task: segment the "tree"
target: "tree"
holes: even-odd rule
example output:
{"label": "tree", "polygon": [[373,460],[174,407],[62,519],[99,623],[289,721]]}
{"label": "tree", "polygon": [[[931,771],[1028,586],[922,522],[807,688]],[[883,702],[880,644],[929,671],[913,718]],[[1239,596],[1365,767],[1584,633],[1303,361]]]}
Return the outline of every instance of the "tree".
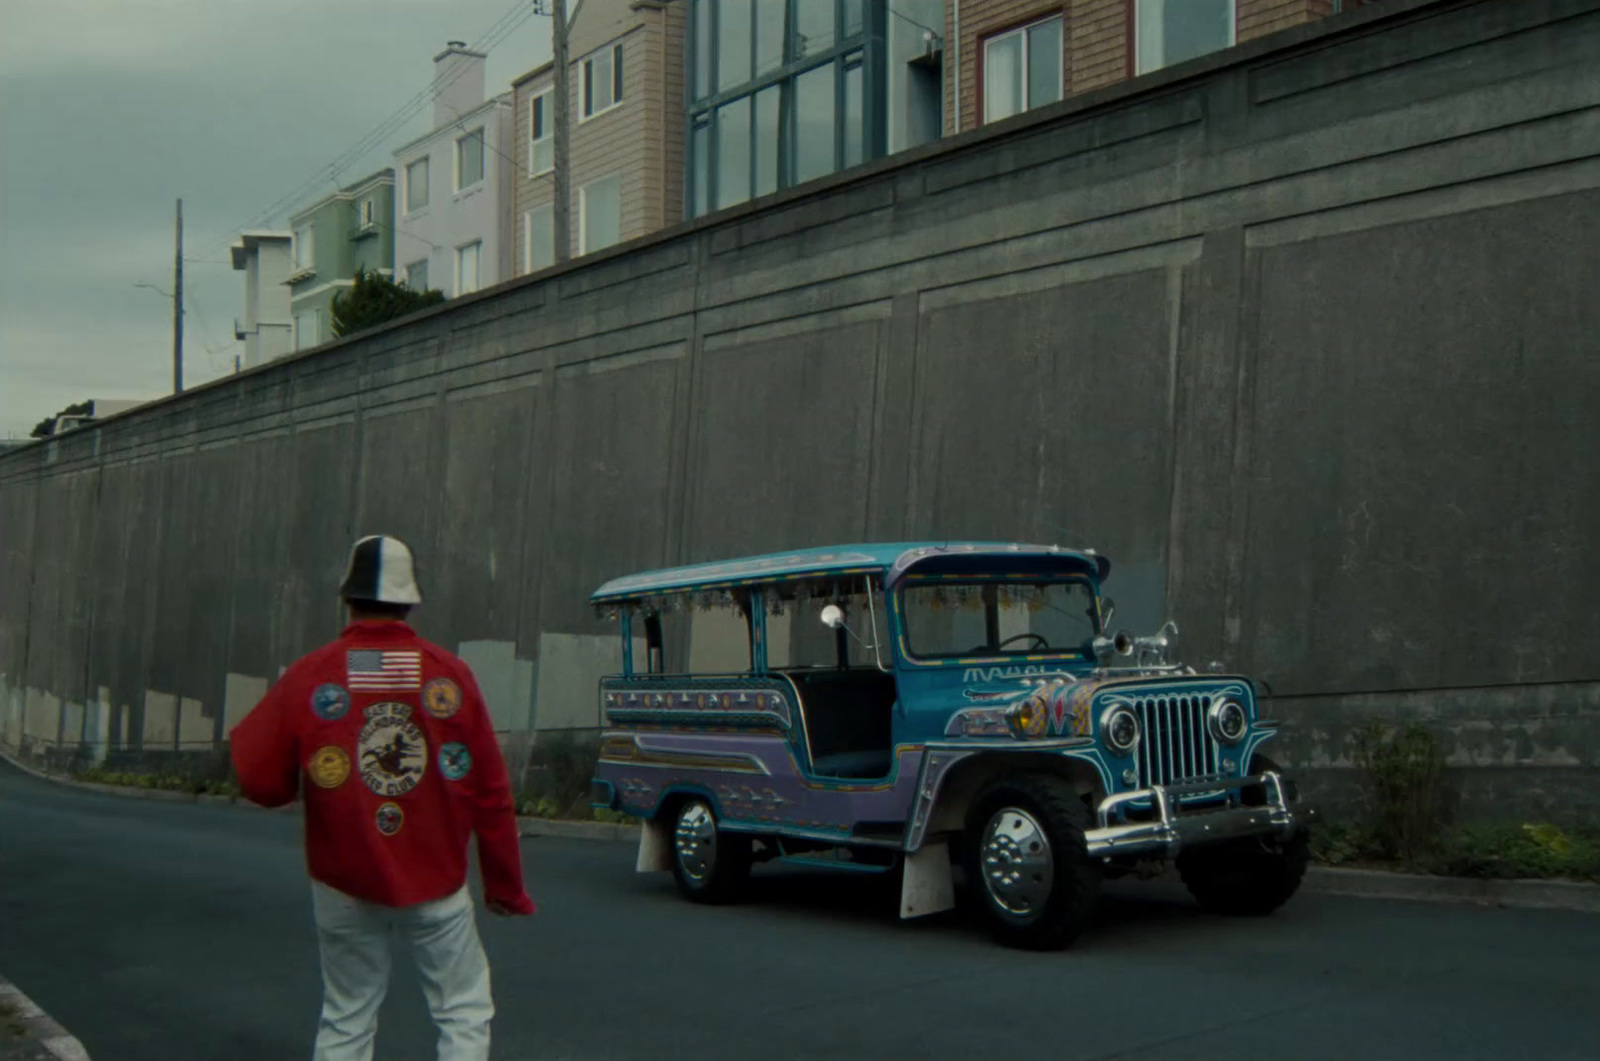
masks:
{"label": "tree", "polygon": [[53,435],[56,422],[62,416],[81,416],[90,413],[93,407],[92,400],[70,405],[53,416],[45,418],[37,424],[31,433],[32,438],[43,438]]}
{"label": "tree", "polygon": [[362,268],[356,272],[353,287],[334,296],[331,308],[331,324],[334,337],[345,337],[411,314],[423,308],[444,302],[446,297],[438,290],[414,291],[377,273],[368,273]]}

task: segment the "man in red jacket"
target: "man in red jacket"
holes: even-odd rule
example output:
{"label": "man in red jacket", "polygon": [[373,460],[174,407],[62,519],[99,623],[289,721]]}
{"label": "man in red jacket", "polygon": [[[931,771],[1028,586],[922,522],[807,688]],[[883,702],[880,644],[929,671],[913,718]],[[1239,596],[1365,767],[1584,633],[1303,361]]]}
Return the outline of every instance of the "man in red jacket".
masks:
{"label": "man in red jacket", "polygon": [[390,968],[390,936],[397,931],[410,939],[439,1039],[439,1061],[487,1060],[493,1007],[489,972],[466,885],[468,839],[476,833],[486,908],[499,915],[528,915],[536,910],[524,889],[510,786],[486,708],[469,668],[452,654],[418,637],[405,620],[421,599],[408,546],[393,537],[372,536],[355,543],[340,592],[350,610],[350,623],[336,641],[297,660],[230,735],[232,758],[245,796],[267,807],[290,803],[303,790],[306,848],[325,991],[314,1056],[317,1061],[369,1061]]}

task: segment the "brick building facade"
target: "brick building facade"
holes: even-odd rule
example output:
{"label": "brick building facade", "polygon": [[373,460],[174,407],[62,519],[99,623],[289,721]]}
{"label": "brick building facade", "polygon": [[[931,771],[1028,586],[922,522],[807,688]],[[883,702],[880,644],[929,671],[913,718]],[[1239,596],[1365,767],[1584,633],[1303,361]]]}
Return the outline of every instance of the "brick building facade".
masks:
{"label": "brick building facade", "polygon": [[[1178,62],[1333,14],[1341,5],[1340,0],[1180,0],[1137,0],[949,0],[945,6],[945,133],[949,135]],[[1346,8],[1361,0],[1342,0]]]}

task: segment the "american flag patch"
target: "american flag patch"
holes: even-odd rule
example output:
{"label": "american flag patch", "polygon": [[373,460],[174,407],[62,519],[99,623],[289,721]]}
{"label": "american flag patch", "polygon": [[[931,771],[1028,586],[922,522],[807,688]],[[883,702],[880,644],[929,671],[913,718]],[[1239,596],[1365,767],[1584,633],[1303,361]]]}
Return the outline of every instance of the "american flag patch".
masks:
{"label": "american flag patch", "polygon": [[403,691],[419,689],[421,684],[421,652],[416,650],[392,650],[358,649],[347,651],[347,686],[353,691]]}

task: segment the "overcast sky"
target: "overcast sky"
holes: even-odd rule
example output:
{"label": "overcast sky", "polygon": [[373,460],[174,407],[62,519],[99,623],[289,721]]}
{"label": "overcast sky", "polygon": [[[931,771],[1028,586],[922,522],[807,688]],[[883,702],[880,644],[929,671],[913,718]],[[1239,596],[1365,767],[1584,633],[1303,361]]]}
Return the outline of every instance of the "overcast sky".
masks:
{"label": "overcast sky", "polygon": [[[488,93],[495,94],[549,56],[549,19],[530,13],[532,0],[12,0],[0,0],[0,437],[25,436],[40,419],[84,398],[155,398],[171,391],[171,302],[138,282],[172,290],[174,200],[184,205],[187,310],[185,318],[185,387],[229,374],[242,345],[233,339],[232,319],[242,315],[243,275],[230,269],[227,235],[312,178],[430,84],[433,58],[449,39],[478,43],[497,25],[511,30],[487,57]],[[432,104],[336,175],[343,184],[393,163],[389,151],[430,128]],[[281,228],[289,212],[335,189],[325,178],[267,220]]]}

